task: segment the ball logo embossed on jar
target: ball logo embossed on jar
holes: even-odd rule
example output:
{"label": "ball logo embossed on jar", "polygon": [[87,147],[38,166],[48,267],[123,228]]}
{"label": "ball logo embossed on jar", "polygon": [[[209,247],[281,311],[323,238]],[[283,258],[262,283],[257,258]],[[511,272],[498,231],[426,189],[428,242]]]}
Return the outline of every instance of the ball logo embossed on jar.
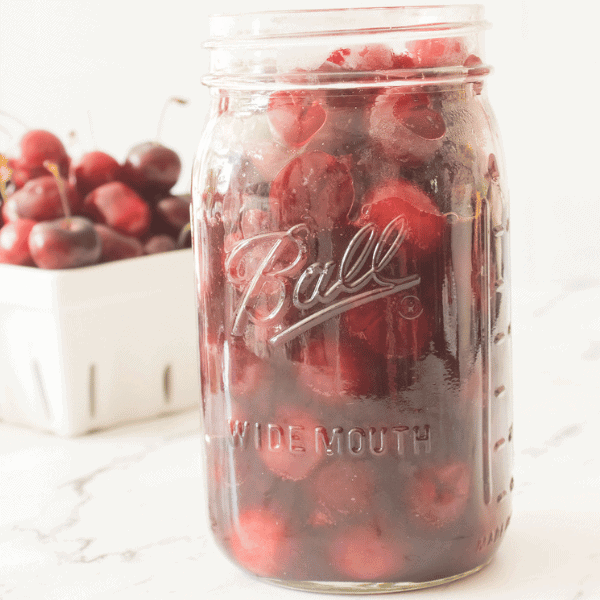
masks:
{"label": "ball logo embossed on jar", "polygon": [[[303,316],[302,320],[274,336],[270,341],[274,345],[281,344],[332,317],[367,303],[417,286],[421,282],[418,275],[395,277],[386,269],[398,254],[406,234],[406,220],[402,214],[390,221],[380,234],[374,224],[368,223],[360,228],[351,240],[339,261],[315,262],[303,269],[308,260],[308,248],[303,240],[310,232],[307,225],[295,225],[287,231],[263,234],[240,242],[233,247],[225,263],[228,281],[237,287],[242,286],[241,296],[236,310],[232,335],[243,333],[245,319],[264,324],[274,321],[288,303],[290,284],[292,282],[291,300],[296,308],[306,311],[321,304],[326,307]],[[402,301],[402,317],[416,319],[422,312],[417,296],[407,296]],[[276,295],[273,309],[267,314],[259,315],[252,311],[261,294]],[[256,262],[254,271],[249,272],[245,265],[249,262],[248,257],[258,255],[262,256]]]}

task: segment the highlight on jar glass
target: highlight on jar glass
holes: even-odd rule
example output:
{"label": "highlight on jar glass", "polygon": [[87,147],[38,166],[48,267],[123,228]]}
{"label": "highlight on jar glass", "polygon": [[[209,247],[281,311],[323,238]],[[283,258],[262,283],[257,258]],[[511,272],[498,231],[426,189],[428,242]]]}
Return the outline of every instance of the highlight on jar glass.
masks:
{"label": "highlight on jar glass", "polygon": [[211,18],[210,72],[204,79],[213,100],[194,165],[192,224],[197,282],[207,490],[210,522],[216,542],[234,563],[263,580],[289,587],[326,592],[393,592],[442,584],[476,572],[492,560],[510,522],[513,450],[508,200],[500,140],[486,94],[487,65],[483,54],[484,12],[480,5],[291,11],[215,16]]}

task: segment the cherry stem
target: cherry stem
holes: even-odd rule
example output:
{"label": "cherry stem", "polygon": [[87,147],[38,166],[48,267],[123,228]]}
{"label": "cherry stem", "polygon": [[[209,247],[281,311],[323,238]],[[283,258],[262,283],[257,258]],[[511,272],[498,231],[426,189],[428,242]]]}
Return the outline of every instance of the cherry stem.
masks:
{"label": "cherry stem", "polygon": [[8,160],[4,155],[0,154],[0,204],[6,201],[7,194],[6,189],[6,184],[10,179],[12,174],[12,170],[8,166]]}
{"label": "cherry stem", "polygon": [[188,236],[191,232],[191,223],[186,223],[182,228],[179,234],[177,244],[179,248],[183,248],[186,242]]}
{"label": "cherry stem", "polygon": [[47,160],[42,163],[46,169],[51,172],[55,179],[56,180],[63,209],[66,218],[69,219],[71,216],[71,212],[67,197],[65,188],[64,181],[60,175],[59,168],[57,164],[51,161]]}
{"label": "cherry stem", "polygon": [[187,105],[190,102],[186,99],[174,96],[167,98],[164,104],[161,112],[157,129],[156,141],[159,142],[161,138],[163,128],[166,114],[167,110],[171,104]]}

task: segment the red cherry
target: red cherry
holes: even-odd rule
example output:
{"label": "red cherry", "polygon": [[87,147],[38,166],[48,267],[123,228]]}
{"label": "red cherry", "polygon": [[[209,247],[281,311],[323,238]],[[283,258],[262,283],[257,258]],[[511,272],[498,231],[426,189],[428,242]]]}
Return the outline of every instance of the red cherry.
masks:
{"label": "red cherry", "polygon": [[298,365],[298,380],[307,388],[325,402],[332,405],[343,405],[356,398],[365,396],[373,392],[375,386],[374,373],[369,360],[355,352],[350,345],[335,343],[330,340],[311,339],[301,352],[301,361]]}
{"label": "red cherry", "polygon": [[329,550],[329,557],[332,565],[345,576],[358,581],[379,581],[389,577],[402,569],[406,561],[405,552],[396,539],[387,536],[382,530],[375,526],[362,525],[344,530],[332,539]]}
{"label": "red cherry", "polygon": [[79,193],[83,197],[96,188],[105,183],[109,183],[118,179],[121,168],[120,164],[112,156],[100,151],[93,151],[85,154],[76,162],[72,162],[69,171],[69,180]]}
{"label": "red cherry", "polygon": [[17,188],[22,187],[28,180],[48,174],[43,162],[48,160],[58,165],[60,176],[67,178],[70,160],[63,144],[57,136],[46,130],[31,130],[24,134],[19,143],[20,155],[9,161],[9,167],[13,170],[11,179]]}
{"label": "red cherry", "polygon": [[[10,195],[2,207],[2,215],[7,222],[19,219],[31,219],[37,221],[53,220],[65,216],[58,185],[53,175],[45,175],[28,181],[22,188]],[[81,204],[81,199],[74,187],[65,181],[64,185],[66,194],[71,212],[77,212]]]}
{"label": "red cherry", "polygon": [[158,234],[149,238],[144,245],[144,253],[148,255],[176,250],[177,248],[177,243],[173,238],[165,234]]}
{"label": "red cherry", "polygon": [[402,62],[394,53],[390,47],[384,44],[370,44],[362,47],[346,48],[340,49],[335,51],[328,57],[327,62],[338,66],[345,70],[360,71],[383,71],[391,69],[398,68]]}
{"label": "red cherry", "polygon": [[149,141],[134,146],[129,152],[122,170],[121,177],[123,181],[149,199],[158,196],[164,196],[178,181],[182,167],[180,158],[175,151],[156,142]]}
{"label": "red cherry", "polygon": [[[343,317],[342,321],[346,329],[350,334],[366,341],[370,348],[385,356],[403,358],[409,357],[418,358],[432,335],[429,315],[423,311],[418,298],[407,292],[393,295],[347,311]],[[413,314],[419,315],[413,318]]]}
{"label": "red cherry", "polygon": [[31,230],[36,223],[36,221],[29,219],[19,219],[4,225],[0,228],[0,263],[27,266],[35,266],[30,252],[28,240]]}
{"label": "red cherry", "polygon": [[101,240],[91,221],[83,217],[70,217],[38,223],[31,229],[29,239],[29,248],[34,262],[38,267],[48,269],[61,269],[79,267],[94,264],[99,261],[102,250]]}
{"label": "red cherry", "polygon": [[372,222],[381,232],[395,217],[404,216],[406,231],[405,243],[423,253],[429,253],[434,251],[439,247],[446,224],[446,220],[430,197],[415,184],[408,180],[402,179],[393,179],[385,182],[369,190],[366,196],[366,201],[357,220],[357,225],[362,226]]}
{"label": "red cherry", "polygon": [[[414,67],[413,61],[406,55],[396,55],[389,46],[382,44],[371,44],[366,46],[339,49],[333,52],[323,64],[319,67],[318,71],[326,73],[343,71],[362,71],[361,79],[366,82],[370,77],[365,73],[373,73],[369,80],[385,80],[385,71],[406,68]],[[381,88],[370,87],[339,91],[335,90],[327,94],[328,105],[352,109],[356,112],[357,108],[369,106],[373,101],[377,94],[381,92]]]}
{"label": "red cherry", "polygon": [[179,249],[188,248],[192,248],[192,241],[191,224],[189,223],[182,228],[177,237],[177,246]]}
{"label": "red cherry", "polygon": [[134,190],[121,182],[109,182],[95,189],[84,198],[84,209],[95,221],[105,223],[114,229],[126,235],[140,237],[149,229],[151,217],[150,207]]}
{"label": "red cherry", "polygon": [[446,130],[444,121],[441,115],[428,107],[429,100],[426,94],[414,94],[402,95],[395,103],[393,109],[394,116],[405,127],[410,131],[425,140],[436,140],[441,139],[444,135]]}
{"label": "red cherry", "polygon": [[311,479],[311,492],[314,499],[332,518],[334,523],[342,516],[360,513],[369,507],[372,499],[376,492],[376,479],[374,466],[366,461],[349,460],[339,461],[339,460],[323,466]]}
{"label": "red cherry", "polygon": [[102,247],[102,252],[100,262],[107,262],[141,256],[145,253],[142,243],[136,238],[122,234],[107,226],[102,224],[95,224],[94,227],[101,239]]}
{"label": "red cherry", "polygon": [[159,200],[154,207],[154,211],[157,217],[158,223],[152,225],[152,230],[161,233],[178,234],[184,226],[190,222],[190,205],[191,197],[188,195],[176,196],[170,195]]}
{"label": "red cherry", "polygon": [[[482,72],[478,69],[483,67],[483,62],[478,56],[471,54],[465,60],[463,65],[469,69],[469,77],[478,74],[483,74],[487,71]],[[483,81],[475,81],[473,84],[474,93],[477,95],[481,94],[483,87]]]}
{"label": "red cherry", "polygon": [[283,91],[274,92],[270,97],[267,115],[270,124],[277,136],[281,138],[283,142],[292,147],[300,147],[306,144],[312,137],[324,124],[327,116],[325,110],[315,95],[305,91]]}
{"label": "red cherry", "polygon": [[354,190],[352,178],[347,165],[333,156],[319,151],[313,151],[301,155],[289,162],[278,174],[273,181],[270,190],[270,204],[277,223],[286,228],[313,218],[318,228],[330,229],[337,222],[346,218],[354,200]]}
{"label": "red cherry", "polygon": [[239,563],[254,574],[265,577],[272,576],[283,570],[289,556],[286,546],[286,527],[281,517],[277,514],[264,508],[250,508],[241,513],[229,536],[232,553]]}
{"label": "red cherry", "polygon": [[409,41],[406,46],[409,54],[414,60],[417,67],[424,68],[463,65],[468,54],[463,39],[454,37],[449,37],[445,38],[431,38]]}
{"label": "red cherry", "polygon": [[267,439],[263,442],[260,452],[260,456],[269,469],[281,478],[296,481],[303,480],[324,457],[317,453],[314,440],[315,428],[320,425],[313,416],[306,412],[290,406],[278,408],[270,423],[277,426],[264,433]]}
{"label": "red cherry", "polygon": [[393,89],[389,89],[377,97],[371,110],[369,121],[369,133],[373,141],[377,143],[385,155],[409,166],[418,166],[433,156],[441,146],[446,129],[443,117],[437,112],[423,104],[423,94],[403,94]]}
{"label": "red cherry", "polygon": [[417,472],[407,489],[407,496],[412,515],[421,523],[431,527],[440,528],[450,524],[457,520],[463,514],[469,499],[471,474],[467,465],[460,462],[452,462],[429,468]]}

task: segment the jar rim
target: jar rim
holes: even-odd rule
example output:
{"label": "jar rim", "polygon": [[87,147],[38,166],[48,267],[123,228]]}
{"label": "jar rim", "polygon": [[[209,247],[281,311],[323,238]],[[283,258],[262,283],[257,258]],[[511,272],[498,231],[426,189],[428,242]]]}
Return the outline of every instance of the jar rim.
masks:
{"label": "jar rim", "polygon": [[483,4],[457,4],[451,5],[401,6],[342,8],[305,9],[297,10],[293,9],[231,13],[218,13],[209,15],[209,39],[203,44],[204,48],[211,49],[268,43],[270,39],[278,43],[288,38],[339,36],[351,33],[379,33],[386,34],[402,32],[413,37],[431,36],[431,32],[444,31],[444,36],[462,35],[467,31],[489,28],[489,24],[483,18],[484,8]]}
{"label": "jar rim", "polygon": [[[210,38],[202,45],[211,52],[211,73],[201,79],[206,86],[243,90],[302,89],[345,89],[349,87],[378,87],[384,80],[389,87],[451,83],[479,80],[491,71],[483,62],[481,33],[490,26],[483,18],[484,8],[483,4],[457,4],[451,5],[408,6],[259,11],[233,14],[213,15],[209,16]],[[420,59],[413,63],[394,60],[407,55],[407,47],[429,40],[440,41],[432,52],[437,53],[447,39],[461,39],[467,52],[464,57],[459,53],[451,58],[458,61],[428,64]],[[338,63],[321,68],[326,57],[334,56],[338,49],[363,48],[389,49],[391,61],[382,68],[366,61],[358,67],[344,68]],[[477,63],[468,65],[465,61],[471,54]]]}

